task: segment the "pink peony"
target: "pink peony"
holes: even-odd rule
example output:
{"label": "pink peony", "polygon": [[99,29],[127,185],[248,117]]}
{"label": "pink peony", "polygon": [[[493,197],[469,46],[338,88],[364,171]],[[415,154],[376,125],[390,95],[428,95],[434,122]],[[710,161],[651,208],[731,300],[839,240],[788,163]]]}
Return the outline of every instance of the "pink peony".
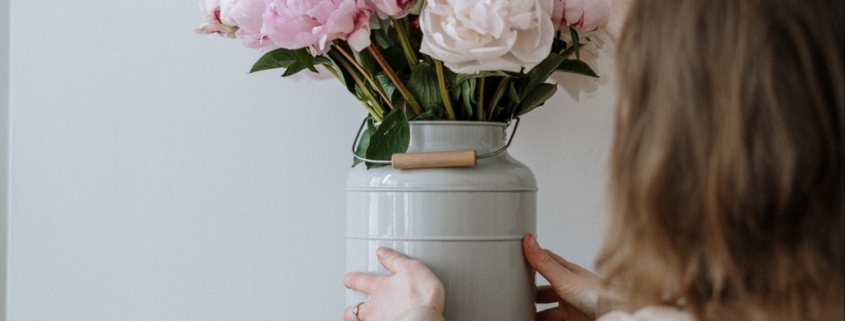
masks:
{"label": "pink peony", "polygon": [[239,28],[235,34],[237,38],[241,39],[244,46],[252,48],[258,48],[275,47],[266,35],[262,33],[263,21],[263,15],[267,7],[264,0],[224,0],[222,8],[222,16],[229,21],[230,21]]}
{"label": "pink peony", "polygon": [[554,0],[554,10],[552,14],[552,19],[555,26],[556,30],[566,30],[565,26],[570,26],[579,31],[589,32],[602,28],[607,24],[610,18],[611,8],[611,4],[610,0]]}
{"label": "pink peony", "polygon": [[202,34],[220,34],[218,35],[234,38],[235,34],[238,29],[236,25],[227,19],[223,13],[222,7],[223,5],[220,0],[201,0],[200,3],[201,10],[205,19],[205,23],[196,28],[195,31]]}
{"label": "pink peony", "polygon": [[267,9],[263,15],[264,21],[262,30],[276,46],[288,49],[310,48],[313,55],[321,55],[327,52],[330,48],[332,41],[337,39],[346,40],[353,49],[360,51],[370,45],[370,35],[369,18],[373,10],[366,4],[365,0],[267,0]]}
{"label": "pink peony", "polygon": [[418,0],[367,0],[370,6],[375,9],[380,19],[397,18],[404,18],[407,14],[407,10],[415,4]]}

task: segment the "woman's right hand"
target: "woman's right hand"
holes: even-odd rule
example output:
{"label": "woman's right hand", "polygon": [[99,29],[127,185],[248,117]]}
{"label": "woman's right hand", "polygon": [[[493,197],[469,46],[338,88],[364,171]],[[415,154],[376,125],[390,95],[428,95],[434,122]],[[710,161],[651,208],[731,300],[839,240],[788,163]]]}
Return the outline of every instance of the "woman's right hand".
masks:
{"label": "woman's right hand", "polygon": [[368,294],[370,299],[357,305],[358,313],[353,312],[356,306],[349,306],[344,312],[343,321],[388,321],[393,320],[412,309],[421,307],[430,308],[439,314],[443,313],[445,306],[445,289],[441,282],[428,267],[419,261],[410,259],[399,253],[381,246],[376,252],[379,262],[393,275],[387,276],[380,276],[362,272],[347,273],[342,282],[347,288]]}
{"label": "woman's right hand", "polygon": [[523,243],[525,257],[529,264],[552,285],[538,287],[536,303],[560,303],[557,307],[538,312],[536,321],[590,321],[595,320],[599,295],[602,285],[601,279],[590,271],[570,262],[551,252],[540,247],[533,235],[529,234],[524,238]]}

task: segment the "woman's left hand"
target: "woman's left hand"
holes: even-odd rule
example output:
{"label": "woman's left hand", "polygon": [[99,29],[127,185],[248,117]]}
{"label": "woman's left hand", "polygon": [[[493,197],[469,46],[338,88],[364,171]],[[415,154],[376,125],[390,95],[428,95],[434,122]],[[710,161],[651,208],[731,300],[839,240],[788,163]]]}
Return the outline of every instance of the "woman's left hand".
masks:
{"label": "woman's left hand", "polygon": [[533,235],[529,234],[524,238],[523,247],[527,262],[552,285],[537,287],[537,303],[559,303],[557,307],[538,312],[537,321],[578,320],[595,320],[598,308],[599,293],[602,288],[602,280],[590,271],[568,261],[550,251],[542,249]]}
{"label": "woman's left hand", "polygon": [[440,280],[422,262],[410,259],[395,251],[383,247],[378,249],[377,256],[382,265],[394,275],[388,276],[378,276],[361,272],[348,273],[343,280],[345,287],[370,295],[370,300],[358,305],[358,312],[357,317],[353,312],[354,306],[347,307],[343,314],[342,321],[391,321],[411,309],[418,307],[431,307],[441,314],[445,309],[445,290]]}

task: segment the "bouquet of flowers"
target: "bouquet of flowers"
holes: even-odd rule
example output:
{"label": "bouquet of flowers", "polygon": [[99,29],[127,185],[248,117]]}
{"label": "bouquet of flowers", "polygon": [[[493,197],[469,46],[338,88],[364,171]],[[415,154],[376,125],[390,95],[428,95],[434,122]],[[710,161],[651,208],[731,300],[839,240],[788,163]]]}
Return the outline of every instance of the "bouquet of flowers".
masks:
{"label": "bouquet of flowers", "polygon": [[197,32],[242,39],[243,46],[260,49],[266,52],[252,67],[251,72],[282,68],[284,78],[302,72],[330,74],[341,82],[369,113],[366,129],[362,134],[358,146],[359,155],[372,159],[389,159],[392,154],[405,152],[409,143],[409,120],[466,120],[507,122],[542,105],[556,93],[558,85],[547,82],[554,73],[575,74],[579,77],[599,77],[583,56],[595,57],[601,44],[599,30],[607,24],[610,17],[611,0],[204,0],[200,3],[207,22],[197,28]]}

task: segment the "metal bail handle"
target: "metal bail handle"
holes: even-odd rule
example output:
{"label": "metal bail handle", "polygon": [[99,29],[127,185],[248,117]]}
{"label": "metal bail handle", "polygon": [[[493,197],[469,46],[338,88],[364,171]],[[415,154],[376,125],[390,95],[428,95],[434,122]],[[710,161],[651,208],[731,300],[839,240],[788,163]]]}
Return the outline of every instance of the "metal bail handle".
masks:
{"label": "metal bail handle", "polygon": [[506,145],[498,150],[478,156],[475,150],[453,151],[418,153],[401,153],[393,154],[391,160],[374,160],[359,156],[356,151],[359,139],[367,121],[371,117],[366,117],[360,127],[353,142],[352,149],[353,156],[357,159],[364,162],[375,164],[393,165],[395,169],[441,168],[450,167],[472,167],[477,164],[477,160],[492,157],[500,154],[504,152],[510,147],[519,126],[520,118],[516,117],[513,129]]}

